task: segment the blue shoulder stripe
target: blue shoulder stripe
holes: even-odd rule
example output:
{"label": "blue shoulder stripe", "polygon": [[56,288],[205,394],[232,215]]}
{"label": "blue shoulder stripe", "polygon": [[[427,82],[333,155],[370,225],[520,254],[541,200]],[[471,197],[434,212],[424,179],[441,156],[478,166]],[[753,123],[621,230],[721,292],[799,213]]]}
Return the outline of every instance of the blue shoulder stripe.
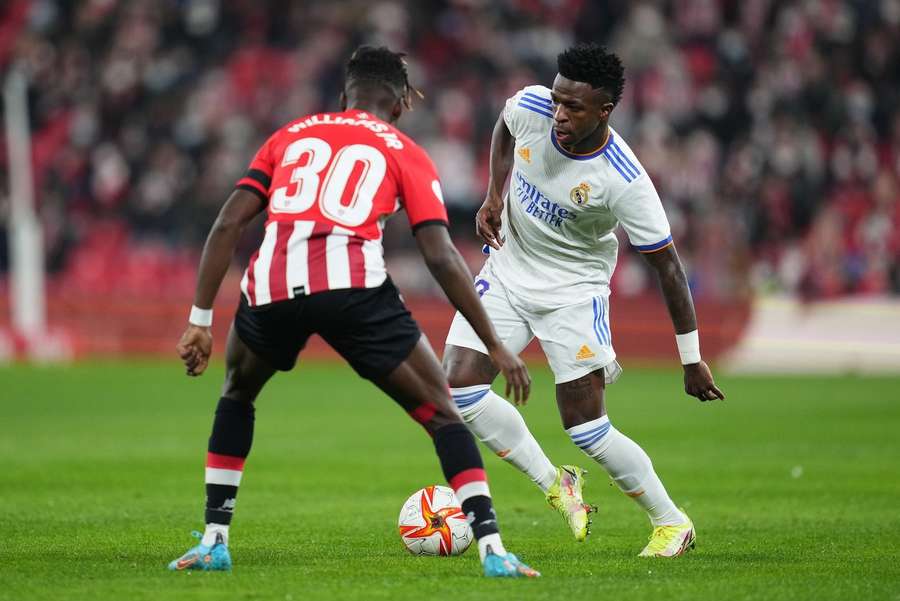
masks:
{"label": "blue shoulder stripe", "polygon": [[554,110],[551,104],[546,104],[530,98],[523,97],[519,99],[519,104],[527,104],[546,111],[551,112]]}
{"label": "blue shoulder stripe", "polygon": [[552,118],[554,116],[549,112],[549,109],[543,109],[535,108],[534,106],[526,104],[522,102],[519,102],[518,106],[539,114],[543,116],[548,118]]}
{"label": "blue shoulder stripe", "polygon": [[527,98],[540,103],[549,106],[553,104],[551,100],[537,95],[530,92],[525,92],[522,97],[522,99]]}
{"label": "blue shoulder stripe", "polygon": [[618,164],[625,172],[632,181],[637,178],[637,174],[632,171],[625,162],[622,156],[615,151],[615,149],[611,149],[610,152],[612,157],[616,160]]}
{"label": "blue shoulder stripe", "polygon": [[632,173],[634,177],[640,176],[640,171],[630,160],[627,156],[617,144],[613,142],[612,146],[613,150],[616,155],[622,162],[623,166]]}
{"label": "blue shoulder stripe", "polygon": [[522,98],[519,100],[519,104],[526,104],[545,111],[549,112],[553,112],[553,108],[548,105],[544,105],[528,98]]}
{"label": "blue shoulder stripe", "polygon": [[630,172],[626,173],[626,172],[617,160],[612,154],[611,149],[607,149],[603,154],[609,162],[620,174],[624,178],[626,182],[630,183],[633,179],[630,174]]}

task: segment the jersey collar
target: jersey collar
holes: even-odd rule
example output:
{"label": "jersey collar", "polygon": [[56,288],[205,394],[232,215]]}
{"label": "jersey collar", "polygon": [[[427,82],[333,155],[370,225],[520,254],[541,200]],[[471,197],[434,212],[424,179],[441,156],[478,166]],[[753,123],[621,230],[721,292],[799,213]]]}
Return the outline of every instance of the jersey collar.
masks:
{"label": "jersey collar", "polygon": [[558,141],[554,130],[551,127],[550,132],[551,141],[553,145],[561,154],[570,159],[583,161],[592,159],[599,156],[613,143],[614,135],[610,128],[606,142],[599,148],[591,152],[582,154],[570,152],[564,149]]}

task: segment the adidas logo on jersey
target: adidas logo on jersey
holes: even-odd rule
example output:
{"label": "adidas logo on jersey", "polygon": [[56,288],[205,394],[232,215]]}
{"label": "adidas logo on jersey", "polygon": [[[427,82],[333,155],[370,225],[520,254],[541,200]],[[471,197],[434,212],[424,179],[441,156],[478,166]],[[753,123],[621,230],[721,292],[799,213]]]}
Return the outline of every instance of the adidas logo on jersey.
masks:
{"label": "adidas logo on jersey", "polygon": [[576,355],[576,360],[580,361],[593,358],[597,355],[586,345],[582,345],[577,354]]}
{"label": "adidas logo on jersey", "polygon": [[530,149],[526,147],[523,147],[519,149],[518,153],[521,158],[527,163],[531,163],[530,154]]}

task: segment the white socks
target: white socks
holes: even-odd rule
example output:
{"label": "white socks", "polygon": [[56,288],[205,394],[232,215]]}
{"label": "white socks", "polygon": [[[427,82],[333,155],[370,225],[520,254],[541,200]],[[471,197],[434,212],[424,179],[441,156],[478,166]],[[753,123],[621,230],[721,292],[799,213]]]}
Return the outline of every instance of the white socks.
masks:
{"label": "white socks", "polygon": [[211,547],[216,543],[216,534],[222,534],[223,541],[227,546],[228,542],[229,530],[229,525],[209,523],[206,526],[205,531],[201,540],[201,544]]}
{"label": "white socks", "polygon": [[489,448],[499,456],[526,474],[545,492],[553,485],[557,475],[557,470],[547,457],[528,429],[518,410],[510,403],[490,390],[490,385],[478,385],[461,388],[451,388],[451,394],[470,431]]}
{"label": "white socks", "polygon": [[[654,526],[683,524],[687,519],[670,498],[654,470],[650,459],[640,446],[612,426],[607,415],[566,430],[574,443],[588,455],[602,465],[623,492],[634,499],[647,513]],[[489,384],[451,389],[452,396],[467,425],[474,435],[499,456],[529,476],[545,493],[556,479],[557,471],[530,432],[518,410],[510,403],[490,390]],[[499,553],[494,542],[481,544],[479,540],[480,551],[489,543]]]}
{"label": "white socks", "polygon": [[487,547],[490,546],[493,553],[502,556],[506,555],[506,551],[501,540],[499,533],[489,534],[478,539],[478,548],[481,562],[483,563],[487,553]]}
{"label": "white socks", "polygon": [[570,428],[566,430],[573,442],[589,456],[602,465],[623,492],[634,499],[648,514],[653,526],[675,525],[685,523],[688,519],[673,503],[655,472],[650,459],[640,446],[611,426],[607,415],[595,420]]}

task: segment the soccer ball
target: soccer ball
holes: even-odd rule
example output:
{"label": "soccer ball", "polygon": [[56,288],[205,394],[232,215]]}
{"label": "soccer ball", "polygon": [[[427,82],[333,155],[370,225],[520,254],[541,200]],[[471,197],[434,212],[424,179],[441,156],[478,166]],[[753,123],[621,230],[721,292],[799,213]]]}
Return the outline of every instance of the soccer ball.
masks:
{"label": "soccer ball", "polygon": [[432,485],[417,491],[409,497],[402,507],[398,520],[401,539],[408,550],[414,555],[429,555],[436,556],[459,555],[466,551],[474,539],[473,532],[452,489],[444,486]]}

